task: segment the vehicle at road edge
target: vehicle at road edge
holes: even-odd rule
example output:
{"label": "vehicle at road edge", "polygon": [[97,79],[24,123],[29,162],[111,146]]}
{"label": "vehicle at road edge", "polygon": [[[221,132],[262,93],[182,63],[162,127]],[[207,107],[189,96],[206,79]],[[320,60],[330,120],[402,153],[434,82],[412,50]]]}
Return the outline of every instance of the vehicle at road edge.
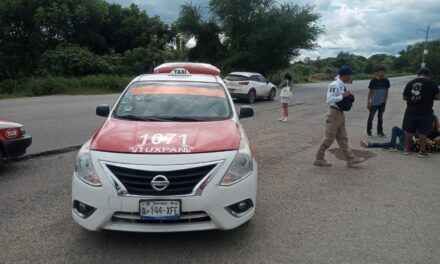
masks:
{"label": "vehicle at road edge", "polygon": [[11,159],[19,157],[25,154],[27,148],[31,145],[32,141],[32,137],[25,132],[24,126],[20,124],[13,121],[4,119],[0,119],[0,169],[4,163]]}
{"label": "vehicle at road edge", "polygon": [[232,72],[225,77],[224,80],[229,92],[233,98],[236,98],[240,100],[245,100],[250,104],[254,103],[256,99],[261,98],[265,98],[269,100],[269,101],[273,101],[276,95],[276,86],[268,81],[264,76],[258,73],[246,72]]}
{"label": "vehicle at road edge", "polygon": [[255,213],[257,184],[257,163],[239,119],[253,116],[254,112],[251,106],[242,106],[238,114],[216,67],[208,64],[190,63],[168,63],[156,67],[153,74],[142,75],[134,78],[121,95],[112,109],[107,105],[97,106],[96,114],[107,118],[101,128],[82,146],[77,155],[72,183],[72,215],[76,222],[88,230],[96,231],[101,229],[140,232],[173,232],[218,229],[226,230],[235,228],[250,220]]}

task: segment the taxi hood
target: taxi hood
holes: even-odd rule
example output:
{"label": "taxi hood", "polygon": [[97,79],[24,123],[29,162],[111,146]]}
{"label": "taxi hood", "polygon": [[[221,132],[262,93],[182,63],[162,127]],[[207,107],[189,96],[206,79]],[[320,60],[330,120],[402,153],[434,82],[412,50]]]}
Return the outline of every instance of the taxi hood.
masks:
{"label": "taxi hood", "polygon": [[138,121],[109,118],[103,125],[94,135],[92,139],[91,146],[91,150],[127,153],[162,154],[193,153],[215,152],[219,151],[236,150],[239,148],[241,134],[238,124],[232,119],[217,121],[195,122],[162,122]]}

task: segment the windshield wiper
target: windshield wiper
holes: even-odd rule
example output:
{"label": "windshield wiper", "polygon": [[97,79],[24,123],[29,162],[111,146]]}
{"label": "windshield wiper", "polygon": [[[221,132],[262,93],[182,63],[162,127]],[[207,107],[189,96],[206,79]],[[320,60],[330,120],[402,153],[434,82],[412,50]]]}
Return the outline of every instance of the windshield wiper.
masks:
{"label": "windshield wiper", "polygon": [[199,122],[204,121],[208,121],[205,119],[200,118],[186,117],[182,117],[177,116],[173,117],[167,118],[166,119],[174,121],[190,121],[188,122],[194,121]]}
{"label": "windshield wiper", "polygon": [[119,115],[115,116],[118,118],[130,120],[143,121],[150,121],[165,122],[170,121],[167,119],[157,118],[151,117],[147,117],[131,115],[124,115],[118,116]]}

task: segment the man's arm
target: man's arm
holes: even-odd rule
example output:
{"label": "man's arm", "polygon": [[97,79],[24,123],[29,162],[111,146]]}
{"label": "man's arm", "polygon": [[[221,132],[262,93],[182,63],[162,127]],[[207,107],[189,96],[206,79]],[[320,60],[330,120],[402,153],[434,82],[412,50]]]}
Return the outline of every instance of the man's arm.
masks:
{"label": "man's arm", "polygon": [[403,100],[407,101],[409,98],[410,93],[409,95],[409,93],[411,88],[409,84],[407,84],[404,90],[403,95]]}
{"label": "man's arm", "polygon": [[386,105],[388,99],[389,89],[386,89],[385,94],[385,96],[384,101]]}
{"label": "man's arm", "polygon": [[368,92],[367,103],[367,109],[369,109],[370,111],[371,107],[371,103],[372,91],[370,88]]}
{"label": "man's arm", "polygon": [[340,93],[339,88],[337,85],[330,84],[328,87],[327,92],[327,103],[329,104],[336,103],[342,101],[343,97],[344,96]]}

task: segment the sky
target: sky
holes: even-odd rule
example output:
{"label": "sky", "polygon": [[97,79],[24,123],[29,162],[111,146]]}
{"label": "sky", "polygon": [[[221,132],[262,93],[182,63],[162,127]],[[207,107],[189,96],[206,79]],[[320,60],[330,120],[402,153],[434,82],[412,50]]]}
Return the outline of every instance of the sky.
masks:
{"label": "sky", "polygon": [[[325,32],[318,41],[319,48],[311,51],[302,50],[298,59],[309,57],[313,59],[319,57],[323,58],[336,56],[340,51],[349,52],[368,57],[374,54],[383,53],[397,55],[399,51],[416,42],[424,41],[427,27],[430,22],[429,39],[440,39],[440,0],[388,0],[384,1],[378,0],[299,0],[295,1],[283,0],[277,0],[281,3],[290,3],[302,5],[311,5],[315,7],[315,11],[321,14],[318,24],[324,27]],[[169,24],[174,22],[178,15],[180,6],[187,2],[191,2],[205,8],[208,15],[208,8],[209,0],[107,0],[126,6],[134,3],[151,15],[159,15],[164,22]]]}

